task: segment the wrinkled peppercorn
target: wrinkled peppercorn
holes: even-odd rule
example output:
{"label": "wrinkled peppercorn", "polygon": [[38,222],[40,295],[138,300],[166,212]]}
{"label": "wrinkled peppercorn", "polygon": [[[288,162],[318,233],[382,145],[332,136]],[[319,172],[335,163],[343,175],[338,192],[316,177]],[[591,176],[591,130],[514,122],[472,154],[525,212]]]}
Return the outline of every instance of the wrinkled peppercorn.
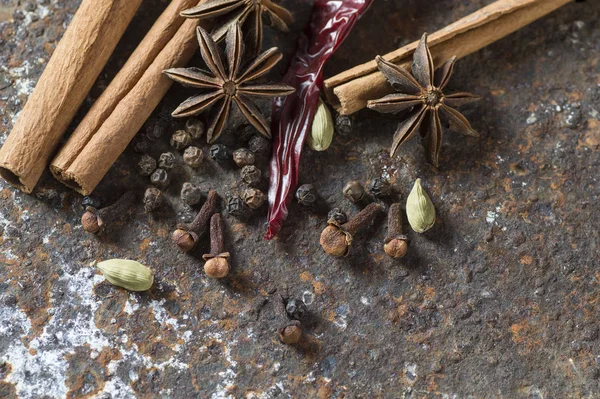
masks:
{"label": "wrinkled peppercorn", "polygon": [[365,197],[366,195],[364,188],[361,183],[355,180],[356,181],[351,181],[347,183],[343,190],[343,193],[346,198],[352,202],[355,203],[361,202]]}
{"label": "wrinkled peppercorn", "polygon": [[317,194],[315,189],[313,185],[309,184],[304,184],[299,187],[296,193],[296,197],[299,203],[305,206],[312,206],[316,203],[317,199]]}
{"label": "wrinkled peppercorn", "polygon": [[391,195],[391,186],[388,180],[382,177],[378,177],[371,181],[368,187],[370,192],[376,197],[379,198],[386,197]]}
{"label": "wrinkled peppercorn", "polygon": [[228,198],[226,205],[226,209],[229,214],[235,217],[243,217],[247,216],[248,208],[245,202],[239,195],[233,195]]}
{"label": "wrinkled peppercorn", "polygon": [[289,318],[296,320],[302,320],[306,316],[307,310],[305,303],[301,300],[293,299],[289,299],[286,305],[286,312]]}
{"label": "wrinkled peppercorn", "polygon": [[328,214],[328,220],[330,221],[332,220],[341,225],[345,224],[348,220],[348,217],[346,213],[339,208],[333,208]]}
{"label": "wrinkled peppercorn", "polygon": [[150,123],[149,123],[146,129],[146,136],[149,141],[152,142],[156,141],[164,135],[165,129],[160,123],[156,122],[152,122]]}
{"label": "wrinkled peppercorn", "polygon": [[260,208],[264,204],[265,200],[265,196],[263,192],[257,189],[253,188],[248,188],[242,192],[242,197],[246,204],[249,208],[254,210]]}
{"label": "wrinkled peppercorn", "polygon": [[204,155],[201,149],[195,146],[191,146],[186,149],[183,156],[184,162],[188,165],[193,168],[199,168],[202,163],[204,159]]}
{"label": "wrinkled peppercorn", "polygon": [[352,121],[350,117],[348,116],[338,114],[336,118],[335,129],[337,133],[343,136],[348,135],[352,132]]}
{"label": "wrinkled peppercorn", "polygon": [[136,164],[136,168],[139,174],[143,176],[150,176],[157,166],[156,160],[150,156],[145,153]]}
{"label": "wrinkled peppercorn", "polygon": [[253,152],[246,148],[239,148],[233,152],[233,159],[235,163],[238,167],[243,167],[249,165],[253,165],[255,162],[255,156]]}
{"label": "wrinkled peppercorn", "polygon": [[200,187],[188,182],[183,184],[180,196],[183,202],[191,206],[198,204],[203,199],[204,195]]}
{"label": "wrinkled peppercorn", "polygon": [[134,137],[134,138],[132,142],[132,148],[133,148],[135,152],[144,154],[148,151],[149,147],[149,143],[145,135],[141,135],[139,134]]}
{"label": "wrinkled peppercorn", "polygon": [[156,186],[161,188],[165,188],[169,185],[170,181],[170,177],[167,171],[163,169],[159,168],[158,167],[152,174],[150,178],[152,184],[156,185]]}
{"label": "wrinkled peppercorn", "polygon": [[238,128],[237,132],[239,140],[244,143],[248,143],[251,138],[255,135],[257,134],[257,130],[251,125],[243,125]]}
{"label": "wrinkled peppercorn", "polygon": [[259,135],[254,135],[250,140],[248,144],[250,150],[258,155],[269,155],[271,150],[271,145],[270,141]]}
{"label": "wrinkled peppercorn", "polygon": [[205,126],[204,122],[203,122],[199,119],[195,118],[191,118],[186,121],[185,129],[193,139],[197,139],[201,138],[204,134],[206,129]]}
{"label": "wrinkled peppercorn", "polygon": [[173,148],[178,150],[182,150],[189,146],[191,143],[192,138],[190,134],[184,130],[179,130],[174,133],[171,138],[170,143]]}
{"label": "wrinkled peppercorn", "polygon": [[157,188],[151,187],[146,190],[143,201],[145,210],[147,212],[151,212],[158,208],[162,204],[164,199],[161,191]]}
{"label": "wrinkled peppercorn", "polygon": [[161,154],[158,163],[158,167],[168,171],[174,168],[176,163],[176,159],[174,154],[170,152],[165,153]]}
{"label": "wrinkled peppercorn", "polygon": [[241,173],[241,177],[243,181],[250,185],[258,185],[261,179],[262,173],[260,169],[253,165],[247,165],[242,168]]}
{"label": "wrinkled peppercorn", "polygon": [[211,146],[209,150],[210,158],[216,162],[220,164],[224,164],[228,162],[231,158],[231,154],[227,147],[221,144],[216,144]]}

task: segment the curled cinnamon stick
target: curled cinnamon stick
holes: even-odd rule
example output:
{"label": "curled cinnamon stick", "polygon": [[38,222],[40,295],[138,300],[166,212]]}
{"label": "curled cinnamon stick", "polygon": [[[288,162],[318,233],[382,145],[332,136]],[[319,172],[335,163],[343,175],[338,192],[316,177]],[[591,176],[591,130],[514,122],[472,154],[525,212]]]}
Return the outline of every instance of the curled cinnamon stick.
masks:
{"label": "curled cinnamon stick", "polygon": [[53,175],[60,181],[76,189],[80,188],[77,182],[70,179],[75,176],[73,172],[69,172],[69,168],[76,160],[117,106],[135,86],[146,71],[165,47],[172,39],[186,19],[180,16],[180,12],[198,4],[198,0],[173,0],[157,20],[126,63],[103,93],[97,100],[65,144],[51,162],[50,169]]}
{"label": "curled cinnamon stick", "polygon": [[[453,56],[462,58],[512,33],[574,0],[499,0],[428,36],[429,47],[436,65]],[[368,100],[380,98],[394,91],[380,72],[374,60],[346,71],[326,80],[324,85],[327,98],[340,114],[348,115],[358,111],[366,106]],[[410,69],[413,54],[418,44],[418,40],[382,57],[396,64]]]}
{"label": "curled cinnamon stick", "polygon": [[64,35],[54,52],[14,127],[0,151],[0,175],[11,184],[27,193],[31,193],[48,163],[50,157],[72,119],[105,65],[140,4],[142,0],[83,0]]}

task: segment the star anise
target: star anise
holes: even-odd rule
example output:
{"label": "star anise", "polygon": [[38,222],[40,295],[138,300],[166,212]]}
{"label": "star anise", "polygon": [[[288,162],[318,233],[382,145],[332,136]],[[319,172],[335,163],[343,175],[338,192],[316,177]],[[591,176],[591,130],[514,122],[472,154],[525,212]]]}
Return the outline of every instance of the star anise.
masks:
{"label": "star anise", "polygon": [[429,160],[436,168],[439,164],[438,158],[442,141],[442,127],[440,119],[440,113],[449,120],[451,127],[466,135],[478,137],[478,133],[474,131],[465,117],[454,108],[481,99],[470,93],[460,93],[445,95],[442,91],[447,84],[453,71],[456,57],[449,58],[436,72],[431,54],[427,45],[427,34],[424,34],[414,54],[412,69],[412,75],[404,68],[391,63],[378,56],[376,60],[380,71],[398,93],[389,95],[377,100],[372,100],[367,103],[369,108],[382,113],[395,113],[407,110],[411,110],[404,121],[399,125],[394,135],[390,153],[392,157],[396,155],[400,146],[409,139],[419,130]]}
{"label": "star anise", "polygon": [[167,76],[185,86],[210,90],[209,92],[191,97],[185,101],[172,113],[173,117],[180,118],[194,116],[211,107],[217,112],[207,131],[207,139],[209,143],[215,142],[222,132],[228,118],[232,104],[234,102],[250,123],[264,136],[271,138],[269,125],[259,109],[249,98],[254,97],[260,98],[286,96],[294,92],[294,88],[288,85],[278,84],[250,84],[250,82],[266,74],[280,61],[282,57],[277,48],[271,48],[248,62],[248,67],[242,68],[244,49],[242,34],[239,24],[234,24],[227,33],[226,45],[227,71],[220,49],[212,38],[210,34],[201,28],[197,27],[197,35],[200,46],[201,54],[210,72],[197,68],[175,68],[164,71]]}
{"label": "star anise", "polygon": [[245,29],[243,31],[250,35],[250,42],[252,45],[252,50],[256,55],[262,49],[263,29],[263,23],[262,16],[265,15],[269,25],[275,27],[281,31],[288,32],[288,26],[293,22],[293,17],[289,11],[270,0],[208,0],[197,6],[182,12],[181,15],[188,18],[209,19],[220,17],[223,19],[223,23],[218,25],[212,32],[213,39],[217,42],[221,41],[226,35],[228,30],[237,23],[241,24]]}

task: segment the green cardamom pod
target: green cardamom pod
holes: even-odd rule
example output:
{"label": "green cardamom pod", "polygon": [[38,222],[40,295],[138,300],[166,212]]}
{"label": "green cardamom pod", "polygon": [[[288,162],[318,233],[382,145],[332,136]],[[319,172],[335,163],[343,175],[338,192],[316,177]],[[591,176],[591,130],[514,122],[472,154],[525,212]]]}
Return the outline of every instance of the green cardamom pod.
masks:
{"label": "green cardamom pod", "polygon": [[151,288],[154,281],[154,274],[151,269],[135,261],[120,259],[112,259],[98,263],[97,266],[102,272],[107,281],[115,285],[131,291],[145,291]]}
{"label": "green cardamom pod", "polygon": [[307,141],[308,146],[315,151],[324,151],[328,149],[332,142],[334,133],[334,124],[331,113],[325,103],[320,99],[314,118],[311,131]]}
{"label": "green cardamom pod", "polygon": [[412,190],[407,199],[406,210],[407,218],[413,230],[419,233],[423,233],[433,227],[436,218],[434,205],[429,197],[422,187],[421,184],[421,179],[417,179]]}

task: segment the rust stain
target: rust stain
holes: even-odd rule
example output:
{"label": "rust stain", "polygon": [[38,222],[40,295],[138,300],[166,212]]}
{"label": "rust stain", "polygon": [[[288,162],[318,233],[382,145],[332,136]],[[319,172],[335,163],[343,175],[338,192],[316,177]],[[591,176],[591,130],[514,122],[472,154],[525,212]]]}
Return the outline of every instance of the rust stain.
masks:
{"label": "rust stain", "polygon": [[531,265],[533,262],[533,257],[529,255],[523,255],[520,260],[521,264],[526,265]]}

